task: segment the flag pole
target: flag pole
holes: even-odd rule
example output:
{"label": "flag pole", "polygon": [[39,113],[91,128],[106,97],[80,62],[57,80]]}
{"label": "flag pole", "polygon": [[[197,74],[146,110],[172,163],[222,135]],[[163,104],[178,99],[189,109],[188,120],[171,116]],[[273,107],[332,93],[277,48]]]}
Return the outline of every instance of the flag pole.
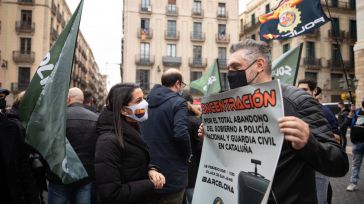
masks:
{"label": "flag pole", "polygon": [[301,56],[302,52],[303,43],[300,44],[299,57],[298,55],[299,60],[297,60],[296,72],[294,77],[293,86],[297,85],[296,84],[297,77],[300,65],[301,60]]}
{"label": "flag pole", "polygon": [[336,31],[329,7],[328,2],[328,0],[325,0],[326,5],[330,19],[331,19],[332,31],[334,33],[332,33],[335,37],[335,39],[339,55],[340,64],[341,64],[344,73],[346,84],[347,82],[348,91],[351,103],[352,104],[354,104],[353,97],[351,91],[351,86],[350,86],[347,74],[343,60],[342,56],[341,49],[338,39],[338,33],[336,33]]}
{"label": "flag pole", "polygon": [[219,80],[220,88],[220,92],[223,92],[222,88],[221,79],[220,68],[219,64],[219,60],[217,57],[216,60],[217,65]]}
{"label": "flag pole", "polygon": [[[71,86],[72,81],[72,77],[74,73],[75,69],[74,71],[74,61],[76,57],[76,52],[77,46],[76,46],[78,42],[79,34],[80,30],[78,26],[78,28],[76,37],[75,46],[73,52],[74,54],[72,58],[71,68],[71,72],[69,80],[69,86]],[[80,3],[75,12],[79,10],[79,8],[81,5],[81,3],[82,1],[82,8],[83,6],[83,0],[81,0],[81,1]],[[79,26],[81,24],[82,14],[80,18],[80,22]]]}

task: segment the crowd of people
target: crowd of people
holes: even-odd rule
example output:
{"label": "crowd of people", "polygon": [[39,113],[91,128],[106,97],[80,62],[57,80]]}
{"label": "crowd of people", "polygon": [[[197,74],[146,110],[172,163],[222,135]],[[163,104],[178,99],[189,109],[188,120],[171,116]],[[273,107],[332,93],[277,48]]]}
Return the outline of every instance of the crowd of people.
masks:
{"label": "crowd of people", "polygon": [[[128,83],[121,83],[113,86],[109,92],[103,108],[98,113],[93,106],[92,94],[86,93],[75,87],[69,89],[67,101],[67,113],[66,136],[87,172],[88,177],[70,184],[63,184],[60,179],[50,171],[44,159],[30,146],[24,142],[26,133],[19,120],[17,109],[21,103],[21,92],[10,110],[6,109],[6,97],[10,91],[0,88],[1,129],[0,148],[1,167],[0,172],[1,183],[5,186],[5,191],[1,191],[1,198],[7,203],[44,203],[43,192],[48,190],[48,204],[85,203],[169,204],[191,204],[193,196],[205,132],[201,119],[201,112],[193,103],[191,95],[186,91],[181,72],[176,69],[169,69],[161,76],[161,84],[154,86],[146,98],[138,84]],[[285,116],[279,120],[279,127],[285,138],[279,159],[270,194],[268,203],[331,203],[329,177],[343,177],[349,169],[349,161],[345,151],[347,127],[364,127],[364,100],[361,108],[357,109],[353,106],[348,111],[341,102],[338,119],[317,100],[319,89],[316,83],[309,80],[301,80],[296,87],[282,84],[282,91]],[[271,81],[271,54],[268,44],[249,39],[232,45],[228,65],[229,69],[228,76],[230,88],[234,88]],[[364,152],[364,140],[353,143],[353,174],[347,190],[352,191],[357,189],[361,164]]]}

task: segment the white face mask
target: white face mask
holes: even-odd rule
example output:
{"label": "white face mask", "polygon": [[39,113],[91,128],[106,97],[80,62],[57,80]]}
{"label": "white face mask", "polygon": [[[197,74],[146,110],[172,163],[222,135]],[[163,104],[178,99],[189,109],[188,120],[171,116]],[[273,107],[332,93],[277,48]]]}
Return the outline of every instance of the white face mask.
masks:
{"label": "white face mask", "polygon": [[142,122],[148,119],[148,105],[149,105],[146,100],[144,100],[136,105],[128,106],[125,107],[131,110],[133,114],[127,115],[126,116],[137,121]]}

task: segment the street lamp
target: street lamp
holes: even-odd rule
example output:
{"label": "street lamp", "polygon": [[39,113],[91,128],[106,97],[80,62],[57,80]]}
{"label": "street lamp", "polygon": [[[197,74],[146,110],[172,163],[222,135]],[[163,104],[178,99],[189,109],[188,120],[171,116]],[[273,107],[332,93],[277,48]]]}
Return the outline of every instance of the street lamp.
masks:
{"label": "street lamp", "polygon": [[354,78],[352,79],[354,90],[356,90],[358,86],[358,82],[359,82],[357,78],[354,76]]}

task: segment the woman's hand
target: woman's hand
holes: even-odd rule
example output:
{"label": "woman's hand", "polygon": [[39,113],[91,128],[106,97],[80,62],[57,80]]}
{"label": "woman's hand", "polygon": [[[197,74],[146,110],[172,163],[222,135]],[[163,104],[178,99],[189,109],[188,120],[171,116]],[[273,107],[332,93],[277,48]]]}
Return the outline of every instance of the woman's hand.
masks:
{"label": "woman's hand", "polygon": [[155,189],[162,189],[165,183],[165,177],[160,173],[154,169],[150,169],[148,172],[148,174],[149,178],[154,185]]}

